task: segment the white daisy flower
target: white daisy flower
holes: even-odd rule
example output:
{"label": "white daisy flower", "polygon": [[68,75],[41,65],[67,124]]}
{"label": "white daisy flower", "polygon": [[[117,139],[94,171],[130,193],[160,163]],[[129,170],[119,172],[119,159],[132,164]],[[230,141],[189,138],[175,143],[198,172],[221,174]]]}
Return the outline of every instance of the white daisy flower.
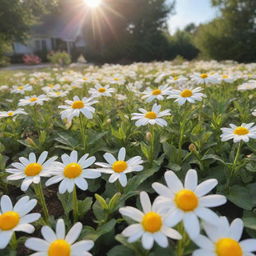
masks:
{"label": "white daisy flower", "polygon": [[126,154],[126,150],[123,146],[119,151],[117,160],[112,154],[108,153],[105,153],[103,157],[108,162],[106,163],[100,162],[96,162],[95,164],[103,168],[96,169],[99,171],[103,173],[111,174],[109,181],[110,183],[114,183],[117,179],[124,188],[127,184],[127,178],[126,174],[129,173],[134,172],[138,172],[143,170],[143,166],[141,165],[143,161],[140,156],[136,156],[126,161],[125,160]]}
{"label": "white daisy flower", "polygon": [[25,94],[26,91],[32,91],[32,86],[28,84],[25,85],[15,86],[12,87],[11,92],[12,93],[21,94]]}
{"label": "white daisy flower", "polygon": [[72,151],[70,155],[64,154],[61,156],[62,162],[57,162],[54,166],[54,172],[51,174],[55,175],[49,179],[46,183],[46,187],[47,186],[61,182],[59,186],[59,193],[62,194],[68,191],[70,194],[74,189],[75,185],[84,191],[88,189],[88,184],[86,179],[93,179],[97,178],[101,176],[100,172],[92,169],[87,168],[94,163],[96,159],[94,156],[88,158],[89,154],[84,154],[78,162],[78,151]]}
{"label": "white daisy flower", "polygon": [[92,254],[88,252],[94,246],[94,242],[90,240],[84,240],[76,242],[81,233],[83,227],[80,222],[76,223],[69,231],[66,236],[66,231],[65,224],[63,219],[58,219],[56,226],[56,232],[47,226],[42,227],[41,232],[44,239],[34,238],[30,238],[26,241],[25,246],[30,249],[37,252],[31,255],[38,256],[92,256]]}
{"label": "white daisy flower", "polygon": [[199,218],[200,218],[207,222],[214,224],[219,218],[216,213],[207,208],[210,207],[214,207],[222,205],[226,203],[226,199],[225,196],[219,195],[207,195],[219,182],[215,179],[209,179],[198,185],[198,179],[197,172],[191,168],[186,174],[184,186],[174,172],[168,170],[165,174],[165,180],[168,186],[165,186],[159,183],[153,183],[152,188],[161,196],[157,198],[159,204],[166,208],[168,217],[166,223],[173,227],[181,221],[183,221],[185,230],[192,239],[199,235],[200,229]]}
{"label": "white daisy flower", "polygon": [[256,137],[256,126],[252,126],[254,125],[254,123],[250,123],[248,124],[242,123],[241,126],[237,126],[233,124],[229,124],[231,128],[221,128],[222,131],[221,138],[222,141],[227,141],[231,139],[233,139],[233,142],[236,143],[241,141],[248,142],[250,138],[255,139]]}
{"label": "white daisy flower", "polygon": [[159,100],[163,100],[164,98],[164,96],[168,95],[170,92],[170,87],[166,85],[162,86],[158,87],[160,88],[150,89],[152,88],[147,88],[143,93],[142,99],[146,99],[146,102],[150,102],[156,99]]}
{"label": "white daisy flower", "polygon": [[41,95],[37,96],[33,95],[34,96],[27,96],[23,99],[20,99],[18,105],[21,106],[27,106],[25,105],[33,106],[38,104],[39,105],[43,105],[44,101],[48,101],[50,99],[45,95]]}
{"label": "white daisy flower", "polygon": [[12,174],[7,177],[7,180],[18,180],[23,179],[23,181],[21,185],[21,190],[23,191],[27,191],[27,190],[32,183],[36,184],[40,183],[41,177],[47,177],[51,176],[51,171],[57,157],[56,156],[52,157],[46,161],[47,155],[48,157],[48,152],[44,151],[39,157],[37,161],[36,156],[34,153],[30,153],[28,159],[20,156],[19,161],[21,162],[16,162],[11,164],[12,168],[8,168],[6,171]]}
{"label": "white daisy flower", "polygon": [[206,74],[208,73],[203,73],[201,74],[196,74],[192,75],[191,80],[193,82],[196,84],[200,85],[203,84],[218,84],[219,82],[218,77],[217,79],[216,75]]}
{"label": "white daisy flower", "polygon": [[11,200],[7,195],[2,195],[0,203],[1,208],[0,211],[0,249],[4,249],[9,243],[11,239],[14,232],[19,231],[31,234],[35,229],[30,223],[37,221],[42,216],[38,213],[34,213],[28,214],[33,210],[37,203],[37,200],[33,199],[31,201],[27,195],[18,200],[14,207]]}
{"label": "white daisy flower", "polygon": [[145,249],[149,250],[153,247],[154,241],[160,246],[164,248],[168,247],[168,239],[167,237],[178,240],[182,238],[180,234],[175,230],[171,228],[166,223],[166,217],[161,211],[161,210],[155,202],[151,206],[150,198],[146,192],[140,192],[140,200],[143,211],[141,211],[133,207],[124,207],[119,210],[122,215],[130,218],[139,223],[133,224],[127,227],[122,233],[123,236],[128,237],[128,242],[132,243],[136,241],[141,238],[142,244]]}
{"label": "white daisy flower", "polygon": [[166,116],[167,116],[171,115],[169,109],[165,110],[160,112],[161,108],[161,106],[156,104],[154,104],[151,111],[148,111],[142,108],[139,109],[140,112],[143,112],[141,113],[132,113],[132,117],[131,120],[137,120],[135,124],[137,126],[144,126],[150,124],[150,125],[154,125],[156,124],[162,127],[165,126],[167,126],[167,122],[161,117]]}
{"label": "white daisy flower", "polygon": [[22,115],[27,115],[27,113],[23,110],[25,109],[20,108],[16,110],[2,111],[0,113],[0,118],[11,117],[15,117],[17,115],[24,114]]}
{"label": "white daisy flower", "polygon": [[51,92],[55,90],[59,90],[61,88],[60,84],[53,84],[51,83],[46,86],[42,87],[42,89],[45,93],[49,94],[47,93]]}
{"label": "white daisy flower", "polygon": [[95,88],[91,88],[89,89],[89,93],[90,93],[92,97],[98,97],[105,96],[109,97],[112,96],[112,92],[113,94],[116,90],[115,89],[110,87],[109,85],[103,86],[99,85],[101,84],[97,84],[96,83]]}
{"label": "white daisy flower", "polygon": [[47,95],[52,98],[66,97],[65,96],[69,93],[66,91],[58,90],[60,91],[52,91],[48,92],[48,94]]}
{"label": "white daisy flower", "polygon": [[78,117],[81,112],[86,118],[91,119],[93,118],[93,113],[95,112],[95,108],[92,107],[93,103],[94,104],[98,102],[96,101],[91,98],[87,98],[85,97],[81,99],[77,96],[74,96],[73,101],[69,100],[67,100],[64,102],[68,105],[62,105],[57,108],[64,109],[61,113],[61,117],[62,119],[66,119],[70,122],[74,117]]}
{"label": "white daisy flower", "polygon": [[218,222],[215,223],[215,225],[210,225],[206,223],[203,224],[204,229],[208,237],[201,235],[194,239],[194,243],[198,245],[200,249],[194,251],[192,256],[250,256],[254,256],[253,251],[256,251],[256,239],[248,239],[241,241],[240,240],[242,236],[244,226],[242,219],[235,219],[230,225],[226,217],[220,217]]}
{"label": "white daisy flower", "polygon": [[191,103],[195,103],[195,101],[201,101],[204,96],[205,98],[205,95],[199,91],[203,90],[201,89],[203,88],[198,87],[194,89],[190,88],[185,89],[181,90],[172,90],[167,98],[170,99],[170,98],[174,98],[176,99],[175,102],[176,102],[180,105],[182,105],[186,103],[187,102]]}

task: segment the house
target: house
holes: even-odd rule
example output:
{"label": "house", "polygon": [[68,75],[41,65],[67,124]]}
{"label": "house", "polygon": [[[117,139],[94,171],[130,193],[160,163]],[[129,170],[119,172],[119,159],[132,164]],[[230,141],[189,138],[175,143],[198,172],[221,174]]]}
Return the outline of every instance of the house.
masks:
{"label": "house", "polygon": [[53,51],[62,50],[66,51],[70,54],[74,50],[82,52],[86,45],[82,31],[83,23],[83,17],[76,11],[69,8],[65,8],[65,11],[62,11],[57,14],[48,15],[43,18],[41,24],[32,27],[31,29],[29,38],[26,43],[15,42],[13,45],[13,55],[37,54],[38,55],[47,55],[47,53]]}

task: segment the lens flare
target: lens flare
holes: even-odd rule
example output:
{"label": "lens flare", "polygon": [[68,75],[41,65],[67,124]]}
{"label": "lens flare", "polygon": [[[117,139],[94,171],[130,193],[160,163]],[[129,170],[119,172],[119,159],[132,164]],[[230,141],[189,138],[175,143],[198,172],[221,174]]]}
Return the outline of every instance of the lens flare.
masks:
{"label": "lens flare", "polygon": [[85,0],[85,1],[88,6],[92,8],[96,8],[100,6],[102,2],[102,0]]}

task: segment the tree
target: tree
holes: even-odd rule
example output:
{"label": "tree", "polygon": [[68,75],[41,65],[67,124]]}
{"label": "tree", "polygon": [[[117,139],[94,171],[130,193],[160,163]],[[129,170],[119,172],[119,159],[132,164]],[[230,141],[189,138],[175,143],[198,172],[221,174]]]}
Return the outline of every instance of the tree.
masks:
{"label": "tree", "polygon": [[85,21],[85,37],[88,43],[88,48],[87,52],[91,53],[91,58],[106,61],[119,61],[122,59],[126,59],[132,61],[139,61],[160,60],[165,58],[165,53],[168,49],[168,41],[164,35],[163,31],[166,29],[166,19],[174,7],[174,1],[167,5],[165,0],[104,0],[104,5],[98,12],[92,11]]}
{"label": "tree", "polygon": [[212,4],[219,7],[221,16],[209,23],[200,27],[195,37],[195,44],[206,57],[213,58],[218,60],[229,59],[233,59],[242,62],[248,62],[255,61],[256,57],[256,1],[254,0],[212,0]]}
{"label": "tree", "polygon": [[15,41],[24,41],[31,26],[31,25],[36,23],[42,15],[46,13],[49,9],[53,8],[56,4],[56,0],[0,0],[0,7],[1,5],[0,14],[0,64],[2,61],[3,55],[6,51],[10,49],[11,43]]}

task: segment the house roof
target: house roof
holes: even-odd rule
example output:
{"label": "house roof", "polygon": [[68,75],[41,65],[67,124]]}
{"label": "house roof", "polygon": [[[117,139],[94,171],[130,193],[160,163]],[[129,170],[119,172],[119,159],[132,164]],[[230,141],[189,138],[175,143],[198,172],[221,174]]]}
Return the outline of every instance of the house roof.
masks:
{"label": "house roof", "polygon": [[83,27],[84,13],[81,9],[75,7],[70,5],[70,2],[64,6],[62,6],[62,10],[57,14],[48,15],[43,18],[41,24],[32,27],[32,34],[37,35],[50,37],[54,38],[58,38],[67,41],[74,42],[81,33],[82,25]]}

